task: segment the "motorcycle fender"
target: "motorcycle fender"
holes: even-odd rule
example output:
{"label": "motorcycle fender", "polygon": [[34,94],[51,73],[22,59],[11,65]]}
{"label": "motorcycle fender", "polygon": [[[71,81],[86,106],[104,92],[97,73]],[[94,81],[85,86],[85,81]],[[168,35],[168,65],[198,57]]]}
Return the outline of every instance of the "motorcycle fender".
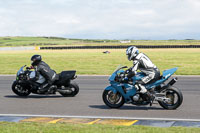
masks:
{"label": "motorcycle fender", "polygon": [[104,89],[106,90],[111,90],[115,95],[117,92],[117,90],[111,86],[109,86]]}
{"label": "motorcycle fender", "polygon": [[20,80],[16,80],[12,82],[15,83],[15,82],[19,84],[24,84],[28,83]]}
{"label": "motorcycle fender", "polygon": [[29,86],[31,85],[27,82],[29,81],[24,81],[17,80],[13,81],[13,84],[16,84],[14,83],[25,86]]}

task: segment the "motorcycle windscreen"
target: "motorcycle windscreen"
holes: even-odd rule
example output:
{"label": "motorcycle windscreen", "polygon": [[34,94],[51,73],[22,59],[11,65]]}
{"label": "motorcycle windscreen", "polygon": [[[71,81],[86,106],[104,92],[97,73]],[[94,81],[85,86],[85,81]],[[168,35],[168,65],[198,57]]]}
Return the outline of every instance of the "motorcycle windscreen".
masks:
{"label": "motorcycle windscreen", "polygon": [[17,75],[21,75],[19,74],[24,73],[24,69],[23,71],[24,66],[22,67],[21,67],[17,73]]}

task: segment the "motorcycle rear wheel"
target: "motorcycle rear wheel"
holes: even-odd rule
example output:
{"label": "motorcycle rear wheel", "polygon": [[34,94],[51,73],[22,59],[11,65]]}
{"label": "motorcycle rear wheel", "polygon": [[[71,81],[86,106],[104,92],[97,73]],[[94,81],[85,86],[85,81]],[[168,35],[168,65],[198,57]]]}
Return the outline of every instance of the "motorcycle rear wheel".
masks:
{"label": "motorcycle rear wheel", "polygon": [[113,108],[120,108],[125,102],[124,97],[119,93],[118,92],[115,94],[110,90],[104,90],[102,97],[104,102],[108,107]]}
{"label": "motorcycle rear wheel", "polygon": [[25,97],[29,95],[31,93],[30,89],[26,88],[25,86],[21,85],[15,81],[14,81],[12,85],[12,90],[16,95]]}
{"label": "motorcycle rear wheel", "polygon": [[173,86],[169,86],[165,91],[166,95],[166,97],[171,99],[171,102],[168,103],[163,101],[158,101],[158,102],[164,109],[173,110],[177,108],[182,104],[183,100],[183,96],[181,91],[177,88]]}

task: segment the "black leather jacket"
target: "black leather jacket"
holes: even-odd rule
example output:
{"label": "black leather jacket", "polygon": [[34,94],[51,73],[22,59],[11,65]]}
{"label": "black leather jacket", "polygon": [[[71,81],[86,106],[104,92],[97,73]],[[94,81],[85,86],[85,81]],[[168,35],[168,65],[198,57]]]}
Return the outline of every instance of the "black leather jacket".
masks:
{"label": "black leather jacket", "polygon": [[40,74],[48,81],[46,82],[50,82],[49,83],[54,81],[56,77],[56,72],[49,67],[49,65],[42,61],[38,63],[35,67],[36,74],[35,78],[31,79],[31,81],[35,81],[39,79],[39,74]]}

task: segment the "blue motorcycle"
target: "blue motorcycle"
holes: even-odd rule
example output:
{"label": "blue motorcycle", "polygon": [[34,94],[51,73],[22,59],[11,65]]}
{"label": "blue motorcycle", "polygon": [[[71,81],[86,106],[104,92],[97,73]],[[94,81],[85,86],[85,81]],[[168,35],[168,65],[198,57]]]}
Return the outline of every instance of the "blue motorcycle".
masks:
{"label": "blue motorcycle", "polygon": [[130,103],[136,105],[146,105],[150,104],[150,106],[152,105],[153,101],[158,101],[159,104],[165,109],[175,109],[179,107],[182,104],[183,98],[182,92],[177,88],[172,85],[177,81],[177,78],[173,78],[168,84],[165,84],[165,80],[166,81],[176,72],[178,68],[174,68],[167,70],[163,71],[163,75],[156,81],[152,83],[145,85],[147,91],[148,92],[143,94],[138,91],[139,87],[138,89],[137,81],[141,80],[145,75],[144,73],[140,72],[139,72],[134,76],[130,79],[124,77],[126,77],[123,69],[128,67],[126,66],[119,66],[110,77],[109,80],[111,85],[105,88],[105,89],[102,96],[103,98],[104,103],[111,108],[117,108],[121,107],[124,103]]}

